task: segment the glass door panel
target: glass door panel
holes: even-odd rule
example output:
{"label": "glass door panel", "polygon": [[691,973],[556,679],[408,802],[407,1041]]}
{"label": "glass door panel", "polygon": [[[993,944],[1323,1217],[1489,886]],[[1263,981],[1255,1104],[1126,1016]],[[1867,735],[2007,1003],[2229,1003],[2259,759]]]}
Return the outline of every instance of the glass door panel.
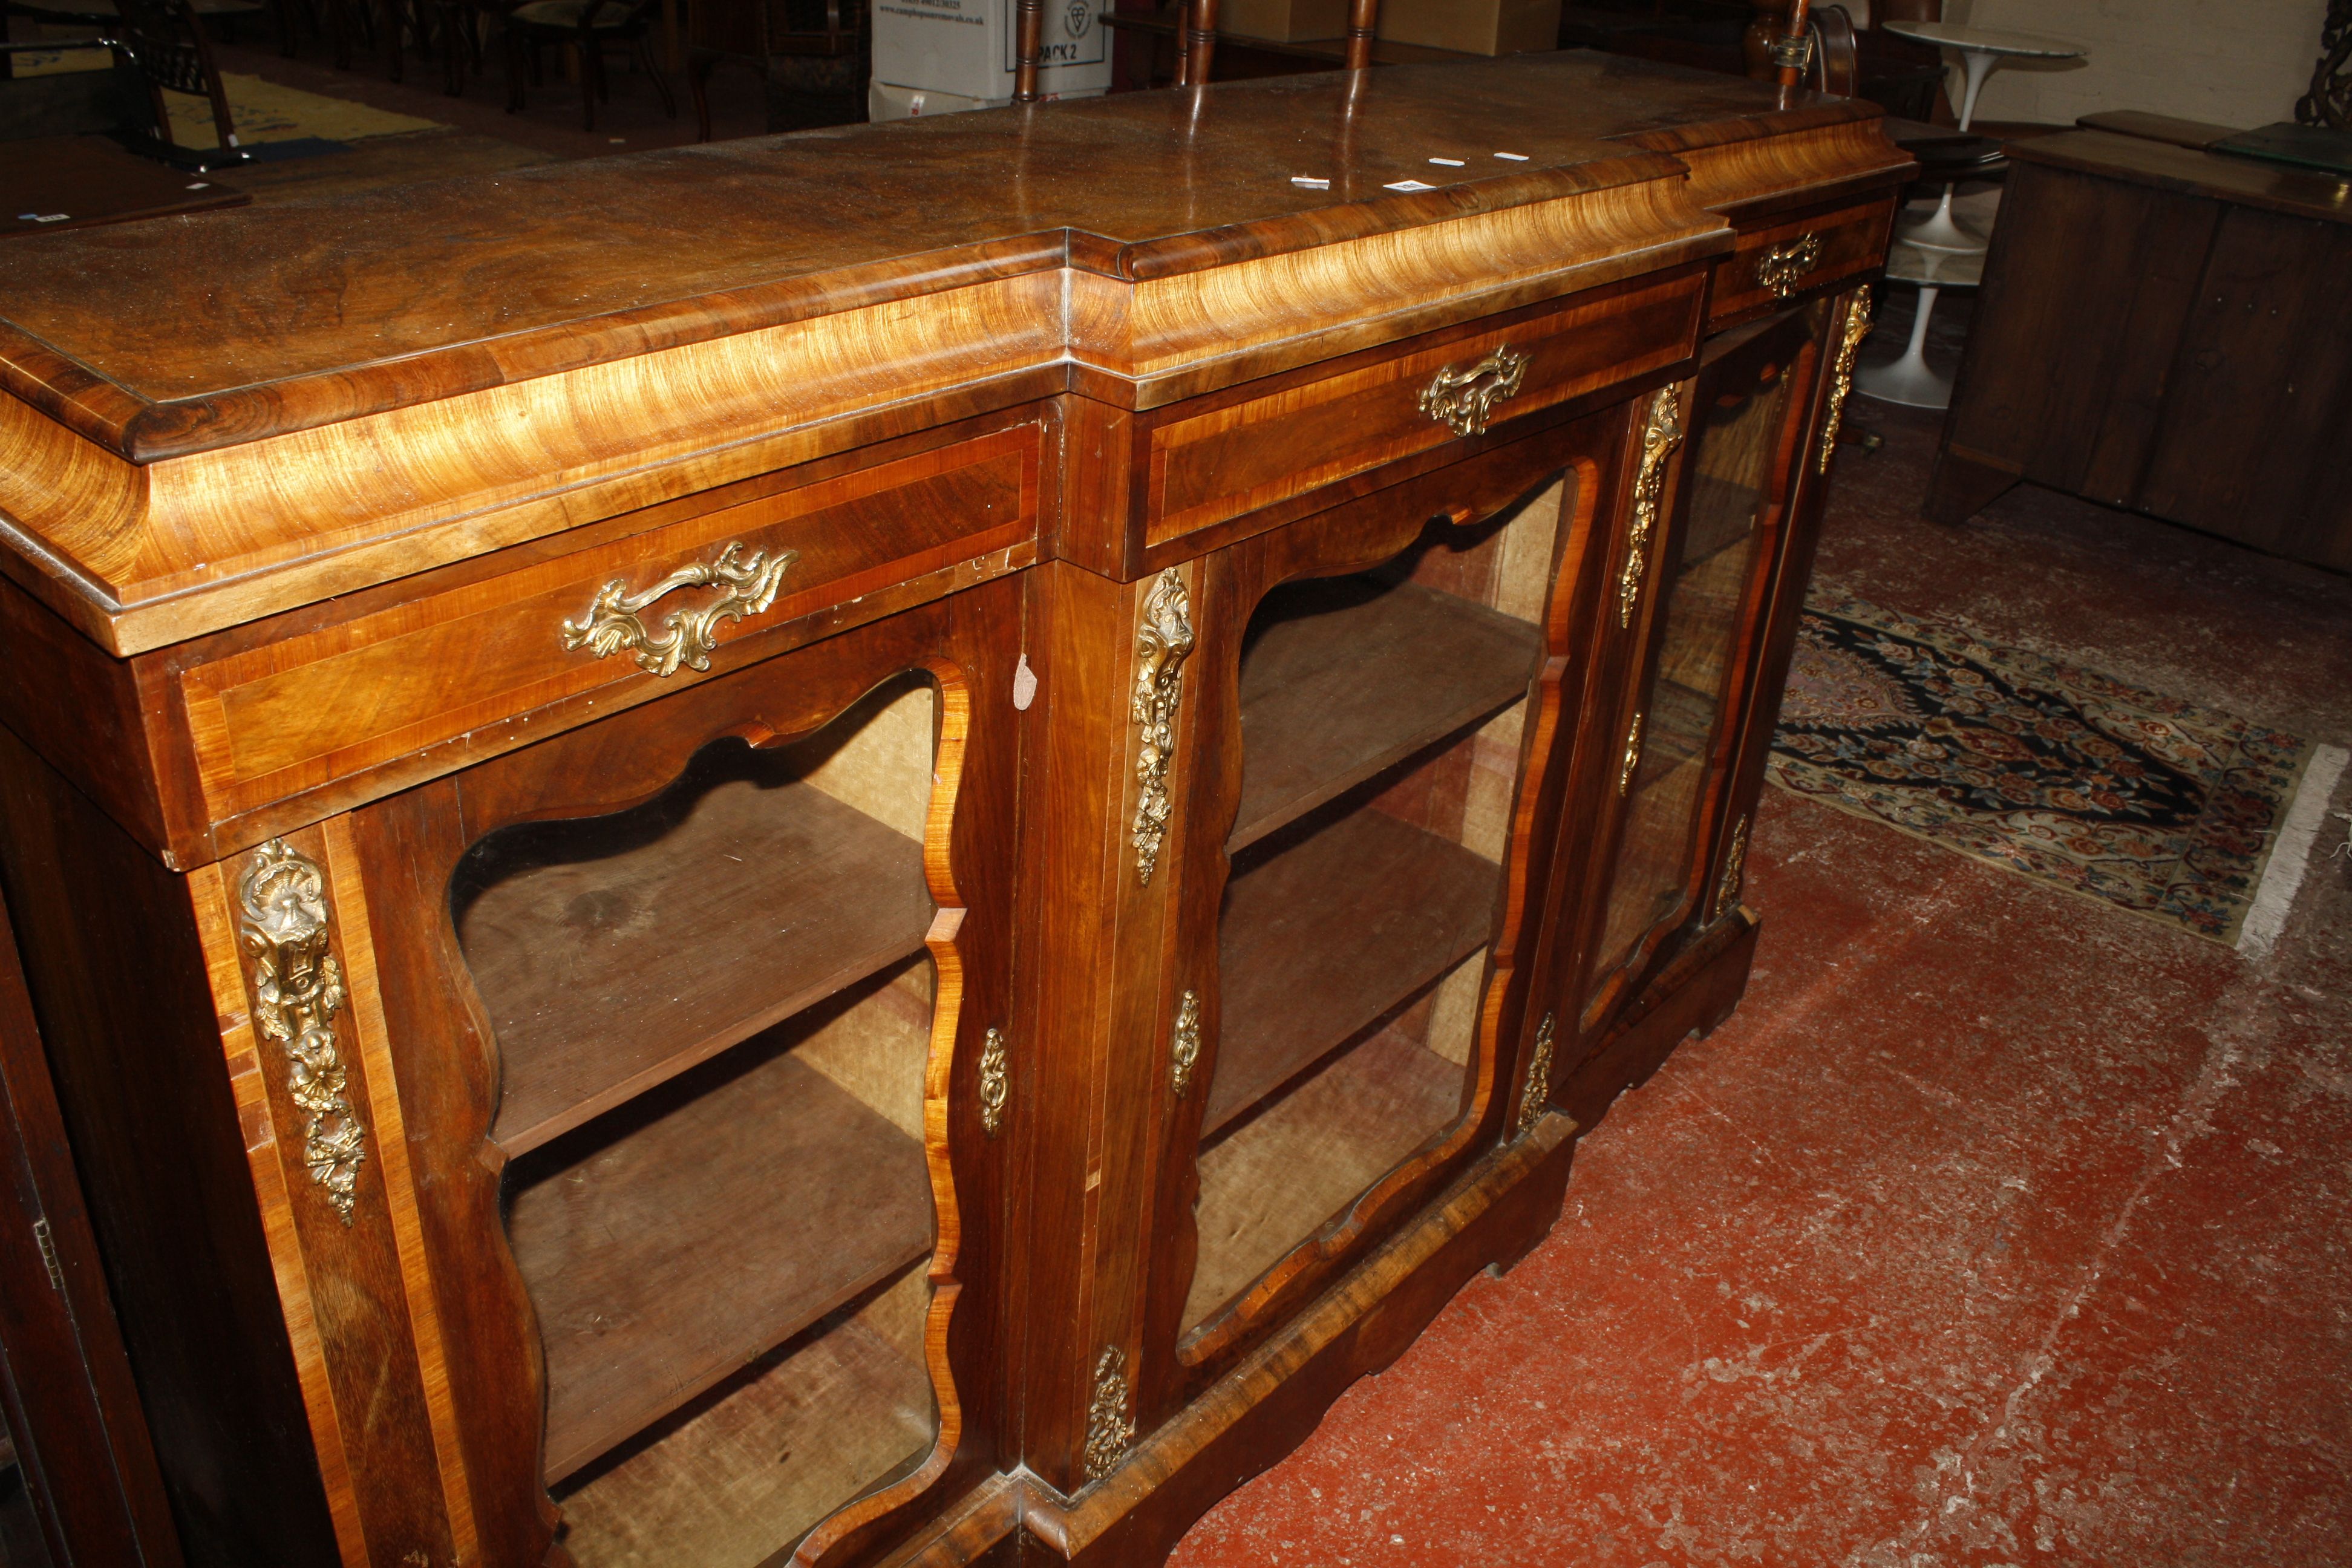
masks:
{"label": "glass door panel", "polygon": [[509,1241],[540,1319],[548,1384],[546,1478],[565,1516],[563,1544],[583,1568],[628,1563],[724,1568],[764,1563],[842,1505],[910,1469],[933,1446],[938,1415],[923,1348],[935,1225],[922,1123],[936,987],[924,937],[933,912],[921,862],[936,734],[934,688],[910,675],[880,688],[814,738],[772,750],[714,742],[658,797],[609,816],[501,828],[469,850],[451,886],[459,941],[499,1044],[503,1086],[492,1135],[509,1157],[503,1185]]}
{"label": "glass door panel", "polygon": [[1412,550],[1370,573],[1291,583],[1268,593],[1251,620],[1242,657],[1239,690],[1244,758],[1240,804],[1227,847],[1233,866],[1220,917],[1221,1034],[1199,1152],[1198,1257],[1182,1321],[1199,1327],[1293,1250],[1346,1218],[1363,1192],[1455,1125],[1467,1101],[1478,1021],[1521,763],[1522,717],[1546,651],[1539,624],[1550,594],[1566,481],[1558,481],[1496,521],[1468,530],[1438,523]]}
{"label": "glass door panel", "polygon": [[1660,651],[1640,701],[1641,729],[1604,919],[1594,1001],[1653,931],[1679,918],[1686,899],[1712,749],[1761,546],[1792,407],[1795,361],[1807,339],[1790,321],[1736,349],[1703,371],[1695,389],[1692,448],[1683,480],[1686,509],[1662,574],[1666,598]]}

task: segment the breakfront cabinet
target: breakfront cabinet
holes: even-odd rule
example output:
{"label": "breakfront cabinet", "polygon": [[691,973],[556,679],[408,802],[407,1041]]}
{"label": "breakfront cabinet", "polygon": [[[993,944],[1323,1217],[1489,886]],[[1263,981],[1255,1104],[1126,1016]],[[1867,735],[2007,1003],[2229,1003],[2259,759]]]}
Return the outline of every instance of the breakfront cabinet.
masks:
{"label": "breakfront cabinet", "polygon": [[93,1452],[118,1479],[118,1520],[44,1519],[61,1561],[174,1563],[493,1568],[1157,1562],[1212,1501],[1295,1445],[1347,1383],[1393,1357],[1475,1269],[1509,1265],[1556,1219],[1578,1132],[1740,994],[1758,927],[1740,873],[1839,420],[1904,165],[1861,106],[1572,55],[1251,83],[772,141],[17,243],[1,261],[0,872],[27,1003],[0,1013],[11,1060],[55,1088],[48,1224],[120,1331],[96,1413],[18,1435],[46,1476]]}

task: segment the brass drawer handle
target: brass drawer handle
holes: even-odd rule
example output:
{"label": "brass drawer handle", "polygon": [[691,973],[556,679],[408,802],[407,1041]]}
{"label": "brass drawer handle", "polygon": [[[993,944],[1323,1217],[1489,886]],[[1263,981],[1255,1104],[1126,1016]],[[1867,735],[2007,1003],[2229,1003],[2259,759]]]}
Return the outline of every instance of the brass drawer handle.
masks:
{"label": "brass drawer handle", "polygon": [[[604,584],[582,620],[562,622],[561,639],[566,650],[586,647],[599,659],[625,650],[634,652],[640,667],[658,678],[668,678],[682,666],[700,671],[709,668],[719,622],[762,613],[772,604],[787,569],[797,560],[798,551],[785,551],[772,557],[763,551],[742,559],[742,543],[730,542],[714,561],[679,567],[648,589],[631,595],[619,578]],[[723,590],[715,600],[697,609],[670,612],[658,633],[648,627],[639,614],[673,591],[691,587],[715,587]]]}
{"label": "brass drawer handle", "polygon": [[1468,370],[1442,369],[1421,395],[1419,405],[1423,414],[1450,427],[1456,436],[1480,435],[1486,427],[1495,405],[1515,395],[1519,389],[1530,358],[1501,344]]}
{"label": "brass drawer handle", "polygon": [[1777,298],[1786,299],[1793,292],[1801,279],[1820,263],[1823,245],[1819,233],[1807,233],[1796,240],[1768,249],[1758,260],[1755,270],[1757,282]]}

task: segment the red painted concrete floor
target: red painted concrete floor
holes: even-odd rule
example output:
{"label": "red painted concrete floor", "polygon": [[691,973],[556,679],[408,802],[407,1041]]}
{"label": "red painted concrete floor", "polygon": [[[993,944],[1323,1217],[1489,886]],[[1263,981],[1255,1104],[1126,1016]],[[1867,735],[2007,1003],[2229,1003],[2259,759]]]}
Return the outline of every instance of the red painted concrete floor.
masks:
{"label": "red painted concrete floor", "polygon": [[[1353,1387],[1299,1452],[1221,1503],[1179,1546],[1177,1568],[1281,1564],[1842,1565],[1845,1568],[2352,1563],[2352,858],[2315,858],[2284,939],[2260,962],[1768,789],[1754,841],[1748,899],[1767,915],[1752,984],[1740,1012],[1619,1102],[1580,1148],[1560,1226],[1507,1278],[1475,1279],[1391,1371]],[[1960,530],[1916,517],[1937,419],[1858,403],[1886,449],[1844,455],[1820,574],[1897,610],[1969,620],[1985,633],[2340,744],[2352,740],[2352,582],[2040,490],[2019,490]]]}

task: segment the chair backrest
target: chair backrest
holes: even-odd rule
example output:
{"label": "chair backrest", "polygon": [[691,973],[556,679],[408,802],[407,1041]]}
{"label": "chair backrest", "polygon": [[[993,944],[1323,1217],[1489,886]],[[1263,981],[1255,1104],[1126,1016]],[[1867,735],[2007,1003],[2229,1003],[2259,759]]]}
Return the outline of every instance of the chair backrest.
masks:
{"label": "chair backrest", "polygon": [[1870,0],[1868,27],[1874,32],[1889,21],[1939,22],[1943,20],[1944,0]]}
{"label": "chair backrest", "polygon": [[1807,85],[1814,90],[1834,97],[1852,98],[1858,89],[1860,78],[1859,55],[1855,28],[1844,6],[1835,4],[1812,7],[1809,27],[1812,47],[1807,72]]}
{"label": "chair backrest", "polygon": [[[1221,0],[1177,0],[1176,85],[1204,85],[1211,78]],[[1038,97],[1036,78],[1042,49],[1043,0],[1017,0],[1015,49],[1015,102],[1032,102]],[[1347,69],[1364,69],[1371,65],[1381,0],[1349,0],[1344,65]]]}
{"label": "chair backrest", "polygon": [[115,0],[119,18],[111,30],[116,46],[133,64],[149,88],[158,138],[166,145],[174,145],[167,109],[161,93],[167,89],[205,97],[210,103],[221,148],[234,153],[237,146],[234,124],[219,74],[191,0]]}

